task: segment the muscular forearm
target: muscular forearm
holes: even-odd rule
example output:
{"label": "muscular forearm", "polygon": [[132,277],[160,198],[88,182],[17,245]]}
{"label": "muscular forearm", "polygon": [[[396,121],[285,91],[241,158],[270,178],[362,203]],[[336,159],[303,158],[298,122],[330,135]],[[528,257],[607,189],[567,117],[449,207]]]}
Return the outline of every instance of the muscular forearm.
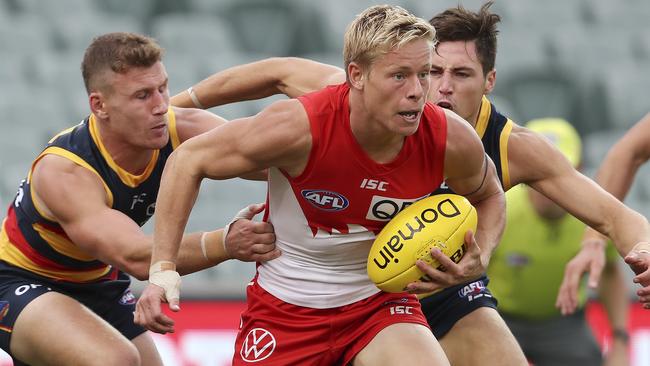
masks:
{"label": "muscular forearm", "polygon": [[[239,101],[258,99],[282,93],[281,82],[286,76],[285,63],[279,58],[271,58],[269,59],[230,68],[212,75],[193,86],[194,95],[202,107],[207,108]],[[183,91],[171,99],[172,104],[181,107],[200,107],[192,101],[188,91]]]}
{"label": "muscular forearm", "polygon": [[152,251],[152,263],[163,261],[177,262],[179,248],[190,212],[198,194],[201,177],[190,172],[189,154],[179,148],[171,155],[166,164],[161,183],[156,205],[156,215],[154,233],[154,243]]}
{"label": "muscular forearm", "polygon": [[505,224],[505,199],[503,194],[496,193],[474,205],[477,211],[478,217],[478,223],[476,237],[477,242],[481,249],[482,261],[486,267],[492,254],[497,246],[501,238]]}
{"label": "muscular forearm", "polygon": [[637,212],[621,204],[620,207],[614,212],[609,213],[611,216],[612,227],[599,228],[602,234],[609,236],[611,238],[619,253],[623,256],[627,255],[635,245],[641,242],[650,243],[650,227],[646,218]]}
{"label": "muscular forearm", "polygon": [[[219,229],[214,231],[205,232],[205,237],[203,232],[184,235],[182,242],[180,246],[177,261],[177,271],[182,275],[196,272],[216,265],[226,260],[230,259],[224,249],[223,242],[223,229]],[[202,236],[204,241],[205,250],[202,248],[201,241]]]}

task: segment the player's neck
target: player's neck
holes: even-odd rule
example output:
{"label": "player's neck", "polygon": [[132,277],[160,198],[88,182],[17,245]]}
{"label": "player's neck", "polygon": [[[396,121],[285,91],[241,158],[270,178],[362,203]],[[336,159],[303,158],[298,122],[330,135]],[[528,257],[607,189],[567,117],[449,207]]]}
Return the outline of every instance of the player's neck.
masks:
{"label": "player's neck", "polygon": [[469,124],[475,129],[477,125],[480,112],[480,106],[466,119]]}
{"label": "player's neck", "polygon": [[138,175],[143,172],[151,161],[153,150],[132,145],[126,140],[118,134],[105,127],[106,123],[100,123],[99,119],[96,119],[96,137],[99,141],[98,142],[100,150],[104,150],[119,167],[131,174]]}
{"label": "player's neck", "polygon": [[351,99],[350,108],[350,128],[353,136],[358,144],[366,153],[370,158],[378,163],[388,163],[392,161],[399,155],[404,143],[405,137],[386,129],[384,125],[374,119],[362,108],[354,108]]}

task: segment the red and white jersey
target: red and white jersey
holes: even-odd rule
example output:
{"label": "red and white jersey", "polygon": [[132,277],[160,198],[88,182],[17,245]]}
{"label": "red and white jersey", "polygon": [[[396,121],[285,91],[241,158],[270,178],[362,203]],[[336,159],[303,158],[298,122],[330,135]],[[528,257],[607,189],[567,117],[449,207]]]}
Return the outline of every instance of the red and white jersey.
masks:
{"label": "red and white jersey", "polygon": [[381,164],[372,160],[359,145],[351,131],[349,115],[348,86],[342,83],[298,98],[307,112],[311,124],[312,148],[308,162],[302,174],[292,178],[285,171],[270,169],[266,219],[274,225],[278,246],[282,251],[281,257],[258,266],[258,283],[265,290],[282,300],[295,305],[316,308],[328,308],[346,305],[373,295],[379,291],[368,277],[366,267],[368,253],[375,236],[399,211],[413,202],[429,195],[438,188],[443,180],[443,168],[446,137],[446,119],[443,111],[434,105],[427,103],[417,132],[406,138],[401,151],[392,162]]}

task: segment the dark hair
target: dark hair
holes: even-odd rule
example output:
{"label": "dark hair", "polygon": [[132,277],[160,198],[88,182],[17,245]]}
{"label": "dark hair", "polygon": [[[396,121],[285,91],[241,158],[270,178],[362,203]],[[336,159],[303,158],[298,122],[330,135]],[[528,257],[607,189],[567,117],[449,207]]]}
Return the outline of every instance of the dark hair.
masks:
{"label": "dark hair", "polygon": [[432,18],[429,22],[435,27],[437,42],[460,41],[475,41],[477,55],[482,66],[485,75],[494,68],[497,48],[497,37],[498,31],[496,25],[500,20],[500,16],[489,11],[493,1],[488,1],[482,6],[478,12],[472,12],[459,5],[458,7],[448,9]]}
{"label": "dark hair", "polygon": [[124,32],[117,32],[102,35],[95,38],[93,40],[86,50],[84,56],[81,66],[84,83],[88,93],[99,87],[101,75],[104,71],[111,70],[117,73],[122,73],[126,72],[133,67],[149,67],[161,60],[164,51],[157,43],[154,39],[139,34]]}

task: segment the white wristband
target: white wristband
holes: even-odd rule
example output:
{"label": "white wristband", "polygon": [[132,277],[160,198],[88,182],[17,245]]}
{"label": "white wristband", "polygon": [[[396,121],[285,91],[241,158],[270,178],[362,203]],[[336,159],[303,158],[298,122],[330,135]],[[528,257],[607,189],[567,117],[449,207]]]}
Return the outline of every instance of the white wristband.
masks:
{"label": "white wristband", "polygon": [[200,102],[198,99],[194,90],[193,87],[189,87],[187,90],[188,93],[193,103],[196,108],[205,109],[205,108]]}
{"label": "white wristband", "polygon": [[208,233],[209,232],[203,232],[200,239],[200,244],[203,255],[206,260],[209,260],[207,253],[206,242],[206,237]]}

